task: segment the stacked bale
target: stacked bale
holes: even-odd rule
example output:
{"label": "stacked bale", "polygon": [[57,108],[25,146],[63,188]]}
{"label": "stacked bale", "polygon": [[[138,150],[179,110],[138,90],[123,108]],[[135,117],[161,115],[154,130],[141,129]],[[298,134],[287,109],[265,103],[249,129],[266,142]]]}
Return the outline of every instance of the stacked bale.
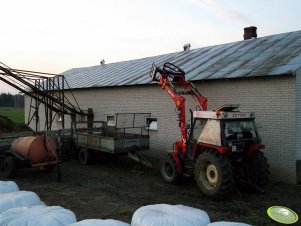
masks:
{"label": "stacked bale", "polygon": [[0,215],[0,226],[26,226],[30,225],[43,226],[63,226],[71,224],[77,221],[74,213],[69,210],[63,208],[59,206],[36,205],[36,206],[16,208],[8,210]]}
{"label": "stacked bale", "polygon": [[130,226],[129,224],[116,220],[109,219],[105,220],[97,219],[86,219],[88,220],[83,220],[73,224],[69,225],[70,226]]}
{"label": "stacked bale", "polygon": [[19,191],[19,189],[16,183],[12,181],[0,181],[0,195],[1,193],[14,192]]}
{"label": "stacked bale", "polygon": [[0,214],[1,214],[5,211],[13,208],[22,207],[28,207],[36,205],[40,205],[43,204],[40,199],[34,192],[28,191],[18,191],[14,192],[2,193],[0,196]]}
{"label": "stacked bale", "polygon": [[9,181],[0,181],[0,226],[25,226],[29,225],[42,226],[66,226],[76,222],[76,218],[74,213],[69,210],[63,208],[58,206],[48,206],[43,203],[40,199],[36,193],[29,191],[19,191],[18,187],[15,182]]}
{"label": "stacked bale", "polygon": [[207,213],[199,209],[194,208],[182,205],[176,205],[158,204],[155,205],[151,205],[142,207],[135,211],[132,220],[131,225],[134,226],[188,226],[186,225],[193,226],[205,226],[211,222]]}
{"label": "stacked bale", "polygon": [[251,225],[243,223],[231,222],[219,221],[221,222],[216,222],[206,225],[209,226],[251,226]]}
{"label": "stacked bale", "polygon": [[[130,226],[129,224],[116,220],[108,219],[104,220],[100,219],[88,219],[77,222],[75,214],[69,210],[59,206],[46,206],[34,192],[26,191],[20,191],[16,183],[12,181],[0,181],[0,226],[26,226],[30,225],[41,226],[113,226]],[[211,223],[208,214],[202,210],[182,205],[155,204],[141,207],[134,212],[131,223],[131,226],[211,226],[252,226],[244,223],[226,222],[224,221]]]}

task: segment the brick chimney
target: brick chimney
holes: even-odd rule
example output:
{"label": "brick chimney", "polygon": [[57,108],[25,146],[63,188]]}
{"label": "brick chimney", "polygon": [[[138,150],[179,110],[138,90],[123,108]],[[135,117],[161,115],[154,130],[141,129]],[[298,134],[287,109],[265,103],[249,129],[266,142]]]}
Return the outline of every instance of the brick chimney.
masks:
{"label": "brick chimney", "polygon": [[256,30],[257,32],[257,27],[253,26],[248,27],[244,28],[244,36],[243,34],[244,40],[252,39],[253,38],[257,38],[257,34]]}

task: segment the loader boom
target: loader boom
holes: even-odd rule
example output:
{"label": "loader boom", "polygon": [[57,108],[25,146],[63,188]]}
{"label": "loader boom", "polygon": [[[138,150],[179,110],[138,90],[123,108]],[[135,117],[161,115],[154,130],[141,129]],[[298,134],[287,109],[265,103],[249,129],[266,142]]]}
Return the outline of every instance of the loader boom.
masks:
{"label": "loader boom", "polygon": [[186,118],[185,97],[182,95],[191,95],[195,99],[200,110],[207,110],[207,98],[201,95],[197,89],[192,82],[185,80],[185,72],[178,67],[170,63],[165,63],[162,69],[158,68],[154,63],[152,66],[151,74],[152,80],[158,82],[158,85],[168,93],[171,97],[175,103],[178,113],[179,126],[181,131],[181,140],[175,141],[175,149],[177,150],[181,149],[184,154],[187,150],[187,129]]}

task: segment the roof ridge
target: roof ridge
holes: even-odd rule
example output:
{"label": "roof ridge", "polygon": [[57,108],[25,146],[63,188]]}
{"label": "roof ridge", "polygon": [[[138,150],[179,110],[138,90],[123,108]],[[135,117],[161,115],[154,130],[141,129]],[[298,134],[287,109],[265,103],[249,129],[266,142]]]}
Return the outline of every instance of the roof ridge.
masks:
{"label": "roof ridge", "polygon": [[180,51],[124,61],[117,62],[101,65],[97,65],[86,67],[73,68],[63,73],[68,81],[69,85],[74,88],[106,87],[145,84],[150,84],[151,80],[149,76],[149,73],[152,62],[155,62],[158,66],[162,66],[166,62],[170,62],[175,64],[184,69],[187,73],[187,78],[193,80],[221,79],[234,78],[261,76],[272,76],[286,74],[291,74],[301,66],[301,53],[294,51],[301,48],[301,29],[300,31],[288,32],[272,35],[265,36],[248,40],[243,40],[198,48],[187,51]]}

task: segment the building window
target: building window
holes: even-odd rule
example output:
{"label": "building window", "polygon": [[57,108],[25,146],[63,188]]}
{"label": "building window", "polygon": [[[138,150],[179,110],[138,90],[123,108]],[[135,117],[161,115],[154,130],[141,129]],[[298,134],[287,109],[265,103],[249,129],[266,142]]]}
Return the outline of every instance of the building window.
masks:
{"label": "building window", "polygon": [[153,130],[158,130],[157,127],[157,118],[156,118],[150,117],[152,118],[146,118],[146,129]]}
{"label": "building window", "polygon": [[111,116],[107,116],[107,125],[110,126],[116,126],[115,116],[113,115],[109,115]]}
{"label": "building window", "polygon": [[63,117],[61,113],[57,113],[57,120],[58,122],[62,122],[63,118],[61,117]]}

